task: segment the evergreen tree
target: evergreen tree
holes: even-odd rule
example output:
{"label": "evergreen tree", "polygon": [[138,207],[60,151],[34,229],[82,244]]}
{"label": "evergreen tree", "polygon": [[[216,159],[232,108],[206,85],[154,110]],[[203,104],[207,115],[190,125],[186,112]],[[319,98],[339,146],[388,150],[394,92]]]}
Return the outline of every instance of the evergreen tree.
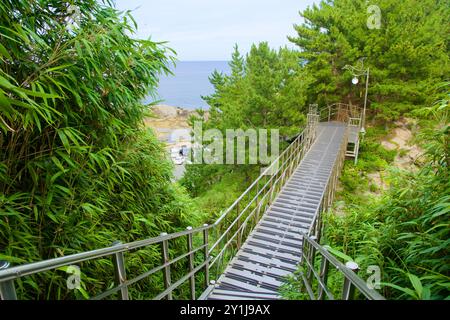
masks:
{"label": "evergreen tree", "polygon": [[304,120],[304,113],[306,109],[306,91],[309,81],[299,62],[298,53],[285,48],[277,50],[271,49],[267,43],[263,42],[258,45],[253,45],[250,51],[244,59],[235,46],[230,64],[231,70],[231,75],[221,75],[214,73],[210,80],[216,91],[210,96],[204,98],[211,106],[210,125],[221,129],[272,128],[279,128],[282,135],[287,136],[297,133]]}
{"label": "evergreen tree", "polygon": [[[148,110],[141,102],[157,85],[158,75],[168,71],[169,53],[166,48],[148,40],[136,40],[129,35],[136,31],[129,13],[121,14],[112,7],[93,0],[72,1],[72,5],[79,10],[77,25],[69,29],[67,23],[75,10],[71,10],[68,1],[26,1],[8,0],[0,2],[0,259],[16,264],[43,260],[109,246],[116,240],[128,242],[178,230],[192,223],[193,216],[187,196],[171,182],[172,166],[166,159],[165,151],[154,135],[143,128],[143,119]],[[111,258],[80,264],[83,277],[82,288],[74,291],[66,289],[66,274],[60,270],[40,274],[15,281],[21,298],[77,298],[108,289],[114,273]],[[127,258],[127,270],[131,278],[161,262],[159,248],[150,247],[131,253]],[[150,281],[141,281],[130,289],[133,297],[150,297],[163,286],[161,279],[155,277]],[[174,244],[173,251],[185,247]]]}
{"label": "evergreen tree", "polygon": [[399,1],[393,0],[382,0],[372,3],[380,9],[380,28],[369,28],[368,24],[374,17],[374,11],[370,11],[370,3],[364,0],[328,0],[304,10],[300,15],[306,20],[303,24],[295,26],[298,36],[289,39],[299,46],[301,59],[314,80],[309,89],[309,99],[324,104],[338,102],[346,102],[362,105],[364,97],[364,78],[354,87],[351,83],[352,74],[342,68],[347,64],[354,65],[360,57],[366,57],[365,66],[370,68],[369,107],[380,119],[387,120],[396,119],[399,115],[430,103],[429,98],[432,85],[448,76],[450,69],[448,45],[449,39],[450,2],[446,0],[426,0],[422,1],[412,0]]}

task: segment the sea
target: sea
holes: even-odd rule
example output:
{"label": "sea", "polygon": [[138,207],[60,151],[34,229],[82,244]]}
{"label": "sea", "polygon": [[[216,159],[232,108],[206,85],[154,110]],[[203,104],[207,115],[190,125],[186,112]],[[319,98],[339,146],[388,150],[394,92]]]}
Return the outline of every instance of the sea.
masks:
{"label": "sea", "polygon": [[[179,61],[171,69],[174,75],[162,76],[157,91],[158,98],[162,101],[158,103],[161,104],[173,106],[191,110],[200,109],[205,110],[209,108],[207,104],[201,97],[213,93],[214,89],[208,79],[214,70],[228,74],[230,73],[230,68],[227,61]],[[149,97],[147,103],[155,100]]]}

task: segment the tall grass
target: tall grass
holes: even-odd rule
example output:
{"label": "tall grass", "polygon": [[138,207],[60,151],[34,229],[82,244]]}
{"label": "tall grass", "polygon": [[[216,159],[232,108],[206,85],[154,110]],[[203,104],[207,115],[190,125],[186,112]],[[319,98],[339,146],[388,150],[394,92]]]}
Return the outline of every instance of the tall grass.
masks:
{"label": "tall grass", "polygon": [[[321,244],[331,246],[330,251],[343,262],[350,259],[358,263],[361,277],[366,279],[373,273],[367,273],[369,266],[379,266],[381,273],[381,292],[387,299],[450,299],[450,182],[449,169],[450,163],[449,82],[438,86],[440,99],[432,106],[422,109],[414,114],[420,117],[421,122],[427,125],[416,138],[425,150],[422,168],[417,172],[406,172],[388,165],[395,155],[384,150],[376,141],[384,135],[375,128],[370,129],[362,147],[361,159],[356,166],[351,162],[346,163],[341,176],[340,204],[339,215],[336,209],[324,215],[324,236]],[[366,174],[375,170],[388,170],[390,184],[389,189],[377,196],[367,194],[368,189]],[[300,278],[295,273],[282,289],[282,295],[289,299],[308,299]],[[340,273],[335,271],[330,273],[328,281],[329,290],[338,298],[342,288],[342,279],[338,279]]]}
{"label": "tall grass", "polygon": [[446,91],[435,105],[421,110],[420,116],[433,119],[434,124],[432,128],[422,130],[418,138],[425,148],[425,164],[419,172],[415,173],[393,170],[390,189],[379,200],[375,200],[370,204],[361,204],[352,207],[345,216],[337,216],[332,213],[326,217],[325,242],[351,256],[359,263],[363,271],[370,265],[378,265],[382,271],[383,292],[388,298],[401,299],[448,299],[450,295],[450,180],[449,172],[450,158],[449,94],[448,83],[440,87]]}
{"label": "tall grass", "polygon": [[[172,52],[163,45],[147,40],[136,40],[131,36],[137,28],[129,12],[119,13],[107,3],[99,3],[93,0],[70,1],[80,9],[80,22],[72,28],[66,28],[72,13],[69,9],[69,2],[53,1],[27,1],[8,0],[0,2],[0,259],[16,264],[61,256],[110,245],[114,240],[129,241],[158,235],[161,231],[170,232],[192,223],[190,201],[183,191],[171,183],[172,167],[165,159],[163,148],[153,134],[144,129],[143,120],[148,108],[140,102],[156,87],[159,73],[167,73]],[[18,284],[21,298],[82,298],[88,290],[93,292],[109,287],[113,273],[111,263],[108,259],[84,264],[82,268],[85,290],[70,293],[65,289],[64,272],[57,271],[26,278]],[[127,265],[131,274],[160,262],[159,248],[149,248],[131,254]],[[162,285],[156,278],[139,284],[139,297],[148,295]],[[177,250],[186,245],[174,243],[172,250]]]}

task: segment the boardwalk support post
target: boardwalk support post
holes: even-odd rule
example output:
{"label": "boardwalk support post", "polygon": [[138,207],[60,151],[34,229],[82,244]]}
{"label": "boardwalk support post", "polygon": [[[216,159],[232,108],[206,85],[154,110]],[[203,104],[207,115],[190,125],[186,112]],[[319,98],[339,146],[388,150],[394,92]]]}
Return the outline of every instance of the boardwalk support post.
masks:
{"label": "boardwalk support post", "polygon": [[[6,281],[0,282],[0,296],[1,300],[17,300],[17,297],[15,288],[14,284],[14,280],[8,280]],[[10,267],[10,263],[6,261],[0,261],[0,270],[2,270],[6,269]]]}
{"label": "boardwalk support post", "polygon": [[[354,294],[355,288],[351,282],[349,278],[345,277],[344,279],[343,292],[342,299],[345,300],[353,300],[354,298]],[[352,261],[350,261],[345,264],[345,267],[351,270],[356,273],[358,273],[357,272],[359,268],[358,264]]]}
{"label": "boardwalk support post", "polygon": [[205,283],[204,281],[205,288],[208,287],[209,283],[209,255],[208,250],[209,252],[208,243],[208,229],[205,228],[208,227],[208,224],[204,224],[205,229],[203,232],[203,243],[205,247],[204,248],[204,254],[205,266],[204,270],[205,278]]}
{"label": "boardwalk support post", "polygon": [[238,202],[236,205],[236,215],[238,220],[237,221],[237,249],[239,250],[241,246],[242,233],[240,229],[241,229],[241,218],[238,216],[240,215],[239,206],[240,203]]}
{"label": "boardwalk support post", "polygon": [[[163,239],[161,248],[162,250],[162,260],[163,264],[165,264],[169,263],[169,255],[168,240],[164,240]],[[170,265],[164,267],[163,272],[164,284],[166,291],[171,285],[171,274]],[[172,292],[170,292],[166,295],[168,300],[172,300]],[[161,233],[160,236],[165,236],[168,234],[166,233]]]}
{"label": "boardwalk support post", "polygon": [[[314,266],[316,250],[314,247],[315,246],[310,245],[309,247],[308,254],[308,261],[309,261],[312,268],[309,268],[308,267],[307,278],[309,282],[310,283],[311,283],[313,274],[313,270],[312,269]],[[311,236],[311,239],[315,241],[317,240],[317,237],[315,236]]]}
{"label": "boardwalk support post", "polygon": [[[193,236],[190,232],[187,236],[187,249],[189,253],[189,273],[193,273],[194,269],[194,261],[193,244]],[[195,278],[195,274],[190,275],[190,290],[191,300],[195,300],[196,298]],[[192,228],[191,226],[187,227],[187,230],[191,232]]]}
{"label": "boardwalk support post", "polygon": [[[329,267],[329,262],[326,258],[326,257],[322,255],[321,263],[320,267],[320,271],[319,276],[324,286],[327,286],[328,275]],[[319,300],[324,300],[325,296],[324,293],[324,289],[319,284],[318,299]],[[326,248],[323,249],[326,250]]]}
{"label": "boardwalk support post", "polygon": [[[125,261],[124,254],[123,252],[119,252],[114,254],[113,258],[113,262],[115,273],[115,281],[116,285],[121,285],[126,282],[126,278]],[[121,293],[119,297],[122,300],[129,300],[129,295],[128,288],[127,286],[123,286],[120,290]],[[114,241],[112,245],[115,246],[123,244],[119,241]]]}

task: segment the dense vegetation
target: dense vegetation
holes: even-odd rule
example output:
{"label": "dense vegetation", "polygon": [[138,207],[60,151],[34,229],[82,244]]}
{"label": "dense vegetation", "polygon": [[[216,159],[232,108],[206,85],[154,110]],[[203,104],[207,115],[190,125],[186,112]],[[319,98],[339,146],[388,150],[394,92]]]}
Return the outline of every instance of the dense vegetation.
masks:
{"label": "dense vegetation", "polygon": [[[365,79],[360,76],[359,85],[351,85],[353,74],[344,66],[357,64],[359,59],[364,57],[364,68],[370,68],[367,135],[362,144],[360,158],[357,165],[350,161],[346,162],[341,178],[342,189],[339,193],[335,209],[326,218],[323,242],[343,252],[341,256],[356,260],[364,271],[368,265],[380,265],[384,283],[381,292],[389,298],[424,298],[441,299],[447,297],[450,280],[448,266],[449,228],[448,123],[448,85],[441,85],[450,72],[449,49],[449,33],[450,3],[446,1],[403,1],[383,0],[376,3],[380,10],[380,28],[368,29],[367,22],[371,17],[367,10],[369,4],[362,0],[323,1],[300,13],[306,22],[295,26],[298,36],[289,38],[300,50],[289,53],[299,59],[291,85],[302,90],[297,92],[298,105],[282,111],[280,103],[296,99],[287,92],[279,90],[274,99],[259,105],[254,101],[265,101],[261,98],[255,99],[254,92],[272,92],[277,76],[257,82],[253,77],[236,77],[245,67],[233,68],[233,75],[228,77],[216,73],[210,78],[216,89],[215,94],[205,99],[211,107],[211,119],[206,121],[206,126],[259,127],[263,115],[272,114],[280,121],[284,121],[284,114],[290,114],[290,118],[300,120],[308,103],[317,103],[321,106],[337,101],[363,106]],[[183,182],[201,207],[209,211],[219,210],[227,205],[228,194],[234,195],[245,188],[242,184],[243,176],[239,168],[232,168],[224,173],[223,169],[209,166],[192,166],[188,171]],[[403,117],[413,117],[421,134],[413,140],[427,151],[419,164],[422,169],[418,172],[403,171],[395,167],[394,160],[398,151],[384,149],[380,143]],[[390,188],[385,191],[369,174],[382,171]],[[242,61],[253,61],[257,45],[244,59],[234,52],[232,65],[241,66]],[[303,298],[298,289],[300,284],[294,281],[293,286],[285,292],[286,297]],[[254,69],[264,69],[259,62]],[[436,99],[442,101],[431,108]],[[274,74],[267,69],[263,74]]]}
{"label": "dense vegetation", "polygon": [[[361,147],[361,157],[357,166],[347,163],[341,177],[342,187],[338,207],[344,214],[338,215],[333,211],[326,217],[323,243],[340,250],[349,258],[359,263],[363,274],[369,265],[380,266],[382,274],[382,293],[388,298],[438,299],[449,298],[449,259],[449,152],[448,83],[440,84],[449,74],[448,25],[449,12],[449,1],[377,1],[382,14],[381,29],[367,29],[366,4],[362,1],[335,0],[309,9],[302,13],[307,23],[296,27],[299,37],[291,39],[301,48],[301,56],[309,62],[305,66],[315,77],[314,85],[310,86],[311,96],[327,104],[337,100],[362,104],[362,95],[360,89],[355,92],[349,88],[351,73],[341,72],[345,64],[363,56],[371,71],[369,101],[373,128],[368,129],[368,138]],[[390,131],[385,128],[396,127],[392,120],[398,120],[403,116],[412,116],[418,119],[420,134],[414,140],[426,150],[419,172],[407,172],[389,165],[396,155],[380,146],[380,139]],[[391,187],[379,197],[374,192],[381,187],[370,181],[368,173],[382,170],[392,172],[386,176]],[[377,124],[384,124],[385,129],[379,128]]]}
{"label": "dense vegetation", "polygon": [[[448,22],[450,18],[449,1],[431,0],[418,1],[414,0],[397,1],[393,0],[382,0],[371,3],[364,0],[335,0],[324,1],[302,12],[301,16],[306,20],[303,24],[295,26],[298,36],[289,38],[299,47],[302,60],[306,63],[306,68],[315,79],[309,88],[309,100],[321,105],[338,101],[363,105],[364,79],[360,79],[360,83],[356,88],[351,84],[352,72],[343,70],[346,64],[355,65],[358,59],[365,57],[364,63],[365,67],[370,67],[370,88],[369,97],[371,113],[378,119],[385,121],[395,120],[400,116],[415,109],[433,103],[430,93],[438,82],[450,73],[450,60],[448,52],[449,31]],[[380,11],[380,27],[369,28],[368,23],[377,18],[374,12],[368,10],[370,4],[376,5]]]}
{"label": "dense vegetation", "polygon": [[[156,88],[158,75],[165,73],[173,52],[161,44],[132,38],[136,27],[130,14],[117,12],[108,1],[80,0],[70,2],[81,10],[75,14],[69,3],[50,0],[7,0],[0,4],[0,259],[16,264],[52,258],[110,245],[116,240],[127,242],[177,230],[209,220],[233,201],[259,173],[261,165],[190,165],[180,185],[172,183],[172,167],[166,159],[163,147],[142,124],[148,109],[141,101]],[[282,149],[304,124],[308,104],[317,102],[320,106],[336,102],[363,105],[364,81],[353,87],[350,80],[353,75],[343,67],[364,57],[364,67],[370,67],[369,121],[358,164],[346,163],[341,178],[342,187],[334,210],[327,215],[322,242],[342,252],[340,257],[357,260],[362,270],[369,265],[378,265],[382,270],[382,293],[389,298],[443,299],[449,297],[449,214],[450,208],[448,83],[440,85],[450,73],[449,36],[450,4],[448,0],[377,0],[381,13],[380,28],[368,29],[367,0],[326,0],[301,12],[305,22],[295,27],[298,36],[290,38],[298,49],[271,49],[267,43],[256,44],[245,57],[235,48],[230,64],[231,74],[212,73],[210,80],[216,91],[203,99],[211,106],[208,114],[201,113],[190,122],[201,121],[204,129],[279,129]],[[20,298],[81,298],[111,287],[114,271],[108,258],[82,264],[83,281],[79,291],[66,291],[64,270],[44,273],[17,282]],[[421,171],[409,172],[392,169],[396,152],[384,149],[379,142],[389,131],[393,121],[405,116],[416,117],[422,133],[415,141],[426,149]],[[148,270],[161,261],[159,246],[127,254],[127,272],[130,277]],[[129,288],[133,298],[147,298],[163,288],[162,280],[156,275]],[[384,193],[368,174],[380,170],[391,171],[389,189]],[[286,296],[299,298],[298,283],[294,280]],[[174,241],[171,245],[171,254],[183,250],[187,244]],[[175,279],[186,266],[178,264],[172,271]],[[186,297],[182,289],[174,297]]]}
{"label": "dense vegetation", "polygon": [[[334,208],[324,216],[325,229],[322,243],[331,246],[332,250],[342,262],[351,261],[357,262],[360,268],[360,276],[366,279],[372,274],[366,272],[369,266],[376,266],[380,268],[381,276],[380,292],[388,299],[446,299],[450,298],[449,256],[449,242],[450,184],[449,173],[450,149],[449,102],[450,94],[448,90],[446,96],[431,108],[422,109],[423,115],[435,119],[432,127],[422,129],[415,141],[426,150],[419,163],[419,168],[412,171],[396,168],[394,160],[397,152],[387,151],[379,144],[387,136],[383,129],[368,131],[367,138],[360,147],[362,151],[360,160],[356,166],[349,161],[344,168],[340,179],[342,188],[338,193]],[[308,298],[298,290],[304,286],[295,276],[283,290],[284,297],[291,299],[303,299]],[[336,273],[332,273],[329,280],[331,291],[338,296],[342,287],[342,278]],[[382,192],[380,185],[374,185],[368,175],[383,173],[387,190]],[[448,82],[443,88],[448,88]]]}
{"label": "dense vegetation", "polygon": [[[158,75],[166,71],[170,53],[164,46],[147,40],[135,40],[129,36],[136,30],[132,18],[128,13],[121,15],[112,7],[92,1],[74,1],[80,10],[79,20],[70,29],[67,23],[72,22],[68,3],[57,1],[2,1],[0,5],[0,239],[0,258],[16,264],[41,260],[108,246],[115,240],[126,242],[158,235],[161,231],[170,232],[187,226],[194,216],[187,195],[171,182],[172,166],[166,159],[163,148],[152,133],[143,128],[143,118],[147,109],[141,102],[156,87]],[[53,275],[45,273],[35,277],[29,277],[19,284],[24,297],[57,298],[73,297],[65,288],[66,273],[57,270]],[[99,289],[107,289],[113,274],[110,258],[82,266],[84,288],[94,293]],[[129,272],[145,270],[161,260],[158,247],[133,253],[128,259]],[[138,283],[143,295],[162,284],[157,279]],[[103,280],[87,280],[92,277]]]}
{"label": "dense vegetation", "polygon": [[326,242],[341,249],[348,255],[360,261],[364,270],[367,265],[380,265],[385,284],[383,291],[387,298],[441,299],[450,297],[450,254],[449,250],[450,226],[449,216],[450,210],[450,178],[449,173],[450,157],[449,148],[450,144],[449,107],[450,90],[447,96],[431,109],[438,123],[435,129],[425,130],[418,137],[425,149],[425,162],[419,172],[398,171],[392,172],[389,190],[380,198],[375,198],[369,206],[356,202],[343,219],[330,214],[327,219]]}
{"label": "dense vegetation", "polygon": [[[211,75],[210,80],[216,90],[212,95],[204,97],[210,107],[208,116],[192,117],[191,122],[202,121],[204,130],[212,128],[220,130],[225,138],[225,129],[268,129],[270,138],[270,129],[279,129],[282,149],[286,145],[285,141],[297,134],[305,122],[306,100],[306,92],[309,82],[309,77],[305,76],[303,69],[299,62],[299,56],[297,52],[284,48],[277,50],[272,49],[264,42],[257,45],[253,45],[249,53],[243,58],[236,46],[230,62],[231,74],[227,75],[217,72]],[[241,165],[188,165],[187,173],[181,182],[190,192],[192,196],[204,195],[199,201],[202,208],[207,212],[218,211],[224,208],[246,188],[259,173],[259,169],[263,164],[259,163],[255,165],[249,164]]]}

